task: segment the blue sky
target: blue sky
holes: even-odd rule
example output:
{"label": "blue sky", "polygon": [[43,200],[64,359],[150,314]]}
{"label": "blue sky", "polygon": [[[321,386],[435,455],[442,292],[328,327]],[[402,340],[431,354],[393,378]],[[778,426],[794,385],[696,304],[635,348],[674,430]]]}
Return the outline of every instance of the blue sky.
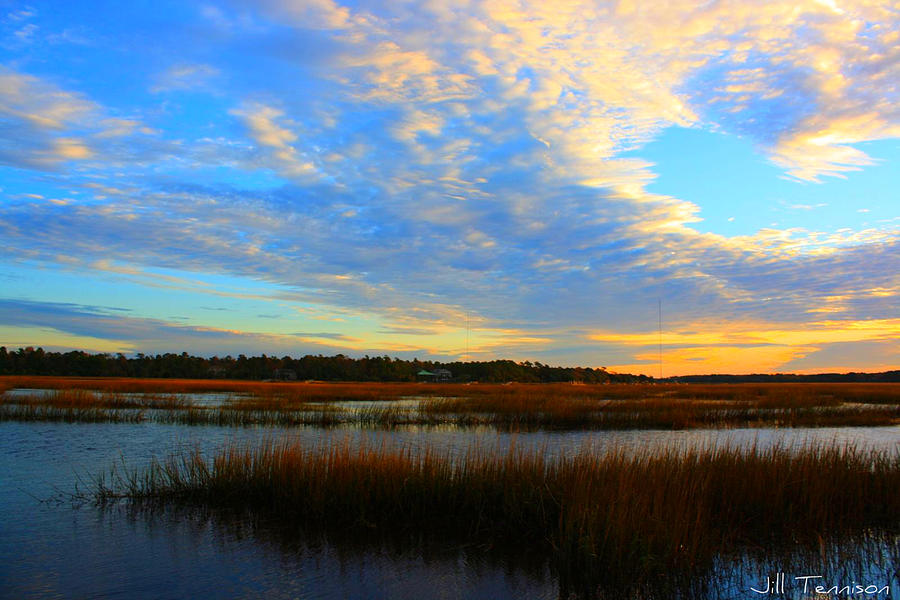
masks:
{"label": "blue sky", "polygon": [[900,366],[900,210],[900,12],[887,3],[838,1],[699,3],[569,2],[355,2],[281,0],[180,3],[160,2],[0,2],[0,345],[129,353],[183,351],[206,355],[338,353],[469,360],[507,358],[658,374],[657,302],[663,300],[663,374],[881,370]]}

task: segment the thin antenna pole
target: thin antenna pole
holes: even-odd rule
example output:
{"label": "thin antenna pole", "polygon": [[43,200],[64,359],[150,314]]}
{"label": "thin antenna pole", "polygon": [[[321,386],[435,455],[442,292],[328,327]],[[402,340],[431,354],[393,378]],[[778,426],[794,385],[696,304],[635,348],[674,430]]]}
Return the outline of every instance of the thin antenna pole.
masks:
{"label": "thin antenna pole", "polygon": [[466,314],[466,359],[470,358],[469,357],[469,313],[467,309]]}
{"label": "thin antenna pole", "polygon": [[661,315],[661,297],[658,301],[658,312],[659,334],[659,373],[659,377],[661,380],[663,376],[662,357],[662,338]]}

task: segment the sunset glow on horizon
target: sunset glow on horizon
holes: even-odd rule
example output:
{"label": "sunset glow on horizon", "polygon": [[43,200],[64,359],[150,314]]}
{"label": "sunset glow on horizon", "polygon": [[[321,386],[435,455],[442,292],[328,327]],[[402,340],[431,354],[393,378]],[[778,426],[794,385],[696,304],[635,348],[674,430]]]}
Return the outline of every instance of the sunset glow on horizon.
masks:
{"label": "sunset glow on horizon", "polygon": [[199,355],[370,354],[445,361],[512,359],[653,375],[664,374],[884,371],[900,366],[900,7],[885,1],[618,2],[238,0],[139,3],[37,1],[0,3],[0,346],[133,353],[187,352]]}

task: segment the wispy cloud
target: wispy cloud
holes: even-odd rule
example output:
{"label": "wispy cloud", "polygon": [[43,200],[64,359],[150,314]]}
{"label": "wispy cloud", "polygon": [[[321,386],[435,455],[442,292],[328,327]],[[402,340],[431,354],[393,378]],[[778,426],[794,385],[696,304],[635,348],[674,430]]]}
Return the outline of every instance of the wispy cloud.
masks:
{"label": "wispy cloud", "polygon": [[204,64],[180,63],[170,67],[158,75],[150,91],[156,93],[179,91],[198,91],[203,90],[208,86],[210,81],[220,74],[219,68]]}
{"label": "wispy cloud", "polygon": [[242,119],[246,126],[250,135],[263,153],[263,165],[270,166],[289,178],[309,179],[317,174],[317,169],[309,154],[295,146],[299,136],[290,127],[297,124],[291,124],[282,111],[265,105],[255,105],[246,109],[236,110],[232,113]]}
{"label": "wispy cloud", "polygon": [[277,335],[184,325],[176,322],[118,314],[103,307],[59,303],[18,300],[0,300],[0,326],[41,327],[60,333],[62,339],[84,339],[111,342],[128,351],[161,352],[172,351],[190,346],[201,348],[204,353],[214,354],[279,351],[297,353],[307,352],[312,353],[335,351],[335,347],[316,343],[306,338],[328,338],[330,334],[308,334],[300,342],[295,334]]}
{"label": "wispy cloud", "polygon": [[119,163],[123,161],[137,161],[158,153],[127,148],[131,142],[149,150],[153,145],[135,138],[154,133],[138,120],[111,115],[105,108],[78,92],[64,90],[50,82],[0,66],[0,114],[6,119],[0,132],[0,164],[19,168],[56,171],[64,169],[67,164],[78,164],[93,159]]}

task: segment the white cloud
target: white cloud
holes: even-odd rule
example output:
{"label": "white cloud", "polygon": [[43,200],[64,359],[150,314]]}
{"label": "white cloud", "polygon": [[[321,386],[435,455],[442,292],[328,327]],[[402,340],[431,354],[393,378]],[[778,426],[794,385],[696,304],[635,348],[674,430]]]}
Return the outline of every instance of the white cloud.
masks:
{"label": "white cloud", "polygon": [[1,69],[0,74],[0,114],[25,122],[37,128],[48,130],[61,130],[81,122],[97,110],[97,105],[79,94],[65,91],[31,76],[18,73],[8,69]]}
{"label": "white cloud", "polygon": [[284,113],[280,110],[264,105],[255,105],[245,109],[232,111],[232,114],[240,117],[246,125],[250,135],[261,148],[265,150],[268,161],[274,168],[289,177],[305,179],[317,174],[317,167],[309,156],[309,152],[297,149],[294,144],[298,140],[298,136],[290,127],[290,123],[284,123]]}
{"label": "white cloud", "polygon": [[28,169],[59,170],[66,164],[105,159],[109,165],[146,158],[147,154],[159,154],[162,148],[153,149],[153,144],[137,143],[135,138],[153,133],[137,119],[111,115],[109,110],[80,93],[62,89],[46,80],[0,67],[0,116],[5,118],[5,125],[0,131],[0,163]]}
{"label": "white cloud", "polygon": [[207,64],[189,63],[181,63],[172,66],[157,76],[154,85],[149,89],[154,93],[177,91],[196,91],[206,89],[211,81],[220,74],[220,70]]}
{"label": "white cloud", "polygon": [[348,26],[351,14],[350,9],[332,0],[263,0],[260,4],[278,18],[287,20],[297,26],[306,29],[341,29]]}

